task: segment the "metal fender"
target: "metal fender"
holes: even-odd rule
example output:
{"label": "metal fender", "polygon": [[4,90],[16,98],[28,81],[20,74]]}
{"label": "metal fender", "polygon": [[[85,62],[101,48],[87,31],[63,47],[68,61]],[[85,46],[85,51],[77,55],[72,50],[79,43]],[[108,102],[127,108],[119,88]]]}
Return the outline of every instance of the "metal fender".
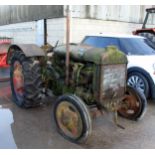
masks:
{"label": "metal fender", "polygon": [[14,45],[10,45],[9,49],[8,47],[7,58],[7,64],[10,64],[10,58],[13,53],[13,52],[17,50],[22,52],[24,53],[26,57],[41,56],[45,56],[45,54],[43,50],[38,46],[34,44],[13,44]]}

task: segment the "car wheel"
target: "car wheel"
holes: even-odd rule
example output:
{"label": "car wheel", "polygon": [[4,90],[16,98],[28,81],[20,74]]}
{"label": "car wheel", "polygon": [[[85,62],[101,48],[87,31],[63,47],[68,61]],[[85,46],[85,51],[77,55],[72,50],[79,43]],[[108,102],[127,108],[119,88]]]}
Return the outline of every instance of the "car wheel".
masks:
{"label": "car wheel", "polygon": [[135,72],[131,72],[133,73],[129,73],[128,76],[127,85],[128,85],[134,88],[139,90],[145,94],[146,98],[150,97],[149,96],[149,85],[147,80],[145,76],[144,77],[141,73]]}

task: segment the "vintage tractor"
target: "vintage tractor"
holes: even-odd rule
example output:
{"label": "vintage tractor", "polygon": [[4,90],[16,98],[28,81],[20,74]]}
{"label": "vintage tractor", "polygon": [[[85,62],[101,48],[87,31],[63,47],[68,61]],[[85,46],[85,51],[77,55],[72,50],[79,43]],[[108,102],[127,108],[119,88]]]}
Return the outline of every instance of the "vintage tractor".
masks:
{"label": "vintage tractor", "polygon": [[[155,13],[155,8],[148,8],[150,9],[146,9],[146,14],[142,27],[142,29],[139,29],[133,32],[133,34],[143,36],[147,38],[155,45],[155,25],[154,26],[152,25],[153,24],[155,24]],[[153,23],[151,25],[150,23],[152,22]]]}
{"label": "vintage tractor", "polygon": [[101,111],[105,109],[108,111],[114,112],[115,123],[120,126],[117,121],[117,113],[128,119],[135,120],[142,118],[146,109],[147,102],[144,94],[133,88],[126,86],[127,57],[122,52],[113,46],[102,49],[89,46],[85,46],[81,44],[77,45],[72,44],[70,47],[70,52],[69,75],[68,83],[66,83],[66,67],[65,63],[66,55],[66,46],[59,46],[51,48],[45,52],[42,49],[35,45],[13,45],[9,47],[7,61],[11,66],[10,73],[12,94],[14,101],[19,107],[26,108],[34,107],[44,103],[45,102],[45,98],[53,94],[58,97],[53,105],[53,114],[52,112],[54,122],[59,133],[67,139],[73,142],[83,142],[88,138],[91,133],[92,127],[92,117],[90,111],[91,108],[95,107]]}

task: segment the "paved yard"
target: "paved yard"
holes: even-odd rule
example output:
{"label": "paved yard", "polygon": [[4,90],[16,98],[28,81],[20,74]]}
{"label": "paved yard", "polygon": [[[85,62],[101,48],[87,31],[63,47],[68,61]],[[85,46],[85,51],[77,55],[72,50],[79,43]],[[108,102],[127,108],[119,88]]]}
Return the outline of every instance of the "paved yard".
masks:
{"label": "paved yard", "polygon": [[18,108],[12,101],[11,98],[9,83],[5,82],[1,82],[0,85],[0,148],[104,148],[137,148],[155,148],[155,104],[153,101],[149,101],[148,109],[146,114],[142,120],[138,122],[130,121],[119,117],[120,124],[125,127],[125,129],[121,129],[117,127],[113,124],[111,114],[106,113],[102,116],[98,117],[93,120],[93,131],[92,135],[88,141],[84,144],[77,145],[69,142],[59,135],[55,129],[51,119],[52,100],[51,104],[42,106],[37,108],[27,110]]}

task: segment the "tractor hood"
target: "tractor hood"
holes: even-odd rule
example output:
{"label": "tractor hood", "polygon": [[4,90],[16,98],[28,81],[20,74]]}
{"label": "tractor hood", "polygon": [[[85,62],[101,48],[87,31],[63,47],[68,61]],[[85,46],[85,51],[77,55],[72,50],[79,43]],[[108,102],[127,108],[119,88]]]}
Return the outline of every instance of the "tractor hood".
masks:
{"label": "tractor hood", "polygon": [[[127,58],[125,54],[117,49],[115,46],[110,46],[106,48],[95,48],[91,46],[89,46],[78,44],[80,45],[70,45],[70,55],[71,59],[74,59],[80,61],[91,62],[97,64],[126,64],[127,62]],[[64,46],[59,46],[54,49],[54,53],[65,57],[66,51],[66,45],[62,45]]]}

